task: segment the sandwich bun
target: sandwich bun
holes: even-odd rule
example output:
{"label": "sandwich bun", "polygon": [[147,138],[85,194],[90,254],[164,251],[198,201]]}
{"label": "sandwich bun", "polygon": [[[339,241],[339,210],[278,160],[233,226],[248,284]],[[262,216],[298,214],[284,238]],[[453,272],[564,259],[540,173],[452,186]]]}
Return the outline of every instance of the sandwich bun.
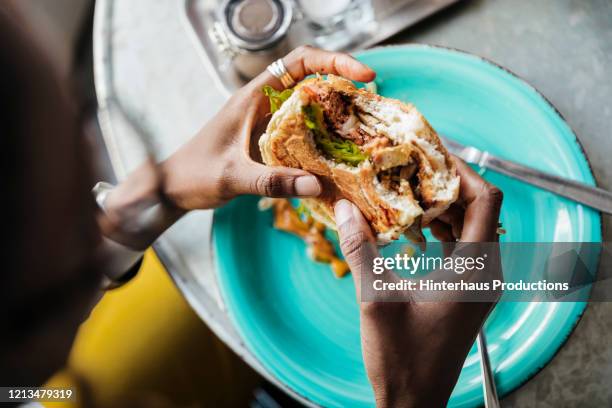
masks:
{"label": "sandwich bun", "polygon": [[455,165],[435,131],[414,106],[356,88],[352,82],[340,77],[329,75],[304,80],[296,86],[293,93],[272,116],[265,133],[258,142],[264,163],[271,166],[284,166],[302,169],[318,176],[323,186],[323,196],[302,200],[314,218],[335,230],[333,206],[338,199],[345,198],[357,205],[371,226],[380,245],[397,239],[403,234],[413,241],[423,241],[421,229],[446,210],[459,196],[459,179]]}

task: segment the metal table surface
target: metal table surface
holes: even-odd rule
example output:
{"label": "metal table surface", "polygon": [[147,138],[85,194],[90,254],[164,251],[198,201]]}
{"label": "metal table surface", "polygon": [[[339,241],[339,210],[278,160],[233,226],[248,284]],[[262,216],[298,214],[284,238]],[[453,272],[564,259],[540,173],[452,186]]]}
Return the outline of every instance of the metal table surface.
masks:
{"label": "metal table surface", "polygon": [[[512,0],[473,0],[462,2],[391,39],[388,43],[420,42],[454,47],[480,55],[501,64],[526,79],[551,100],[575,130],[588,156],[600,186],[612,190],[612,136],[610,129],[612,114],[612,4],[607,0]],[[218,109],[226,97],[215,88],[183,24],[181,2],[174,0],[97,0],[94,28],[95,81],[100,107],[99,116],[105,142],[118,180],[144,160],[143,139],[159,160],[165,158],[191,137]],[[575,331],[550,364],[525,385],[504,399],[503,405],[522,407],[612,406],[612,388],[608,386],[612,373],[612,303],[591,303]],[[243,344],[225,313],[215,280],[213,256],[210,246],[212,211],[196,211],[189,214],[164,234],[155,245],[156,252],[191,305],[213,331],[250,365],[274,382]],[[610,240],[610,220],[604,216],[604,240]]]}

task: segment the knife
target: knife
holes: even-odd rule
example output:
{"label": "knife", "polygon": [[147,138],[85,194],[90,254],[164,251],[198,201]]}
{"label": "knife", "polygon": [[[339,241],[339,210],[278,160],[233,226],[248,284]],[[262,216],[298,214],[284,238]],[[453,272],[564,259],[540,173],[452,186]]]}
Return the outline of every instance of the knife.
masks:
{"label": "knife", "polygon": [[514,162],[497,157],[486,151],[482,151],[472,146],[465,146],[451,139],[441,136],[442,142],[449,151],[465,161],[503,174],[536,186],[608,214],[612,214],[612,193],[603,189],[554,175]]}

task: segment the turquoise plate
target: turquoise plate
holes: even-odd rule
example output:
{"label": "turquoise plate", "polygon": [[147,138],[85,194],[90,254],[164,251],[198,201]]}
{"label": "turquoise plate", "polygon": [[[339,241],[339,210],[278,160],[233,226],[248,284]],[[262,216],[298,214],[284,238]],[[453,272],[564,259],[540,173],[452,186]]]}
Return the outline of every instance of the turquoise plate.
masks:
{"label": "turquoise plate", "polygon": [[[215,212],[214,239],[220,287],[230,314],[245,343],[266,369],[295,391],[316,403],[326,406],[372,406],[373,398],[361,358],[357,305],[351,278],[335,279],[327,266],[312,262],[306,255],[304,245],[299,239],[273,229],[271,213],[257,211],[256,197],[244,197]],[[480,58],[453,50],[419,45],[373,49],[359,54],[358,58],[376,70],[379,94],[414,103],[439,132],[503,157],[559,175],[594,184],[592,173],[575,135],[555,109],[533,88],[507,71]],[[499,303],[487,322],[486,329],[491,359],[500,394],[505,395],[529,379],[551,359],[567,338],[586,307],[585,303],[508,303]],[[502,189],[505,195],[501,217],[507,232],[503,240],[518,242],[601,242],[600,216],[597,212],[549,193],[489,171],[483,176]],[[450,406],[469,407],[482,404],[481,380],[477,350],[472,347],[450,401]]]}

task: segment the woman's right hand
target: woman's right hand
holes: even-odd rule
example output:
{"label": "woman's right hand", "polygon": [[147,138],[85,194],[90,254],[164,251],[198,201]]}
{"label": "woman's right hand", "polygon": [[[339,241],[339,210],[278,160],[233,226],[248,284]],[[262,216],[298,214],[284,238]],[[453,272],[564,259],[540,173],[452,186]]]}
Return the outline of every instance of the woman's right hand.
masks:
{"label": "woman's right hand", "polygon": [[[255,160],[259,155],[258,141],[271,117],[269,99],[261,90],[267,85],[279,90],[285,89],[280,81],[268,72],[264,71],[234,94],[215,117],[211,119],[195,137],[162,164],[164,179],[165,194],[176,206],[185,210],[211,208],[218,207],[238,195],[247,194],[275,197],[313,197],[322,193],[321,186],[316,177],[301,169],[265,165]],[[374,71],[348,54],[327,51],[308,46],[301,46],[282,58],[288,72],[297,83],[309,75],[317,73],[325,74],[330,73],[340,75],[353,80],[369,82],[375,78]]]}
{"label": "woman's right hand", "polygon": [[[445,406],[458,378],[464,360],[481,326],[494,305],[490,302],[472,303],[446,302],[416,302],[407,298],[407,302],[360,302],[360,315],[362,351],[367,373],[373,388],[378,406],[386,407]],[[461,180],[460,200],[431,225],[432,232],[439,240],[470,242],[497,242],[497,229],[502,197],[501,191],[484,180],[460,159],[454,158]],[[372,273],[373,258],[379,256],[371,229],[358,208],[347,200],[340,200],[335,207],[335,215],[343,254],[351,269],[357,292],[357,298],[360,299],[361,277]]]}
{"label": "woman's right hand", "polygon": [[[136,247],[145,248],[184,213],[190,210],[217,208],[239,195],[250,194],[274,197],[315,197],[323,191],[317,178],[304,170],[277,166],[267,166],[257,161],[259,140],[271,116],[269,100],[262,90],[267,85],[279,90],[283,89],[282,82],[265,70],[234,94],[220,110],[192,139],[159,165],[152,163],[144,165],[133,173],[110,193],[106,201],[106,215],[99,221],[105,236],[119,236],[123,226],[138,213],[138,207],[146,207],[148,201],[162,201],[167,209],[165,219],[145,234],[140,234]],[[309,46],[303,46],[294,50],[282,59],[288,72],[297,83],[310,74],[337,74],[356,81],[368,82],[375,78],[374,71],[348,54],[317,49]]]}

